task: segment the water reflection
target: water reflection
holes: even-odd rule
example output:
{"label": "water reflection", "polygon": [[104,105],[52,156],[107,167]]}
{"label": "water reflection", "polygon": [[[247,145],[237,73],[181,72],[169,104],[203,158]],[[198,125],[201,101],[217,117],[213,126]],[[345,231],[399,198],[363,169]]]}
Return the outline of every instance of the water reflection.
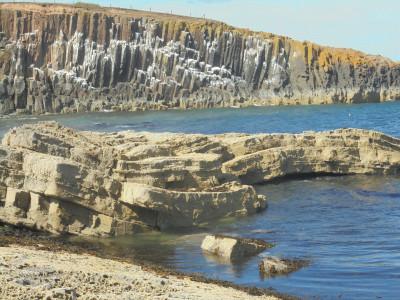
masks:
{"label": "water reflection", "polygon": [[[400,293],[398,282],[400,270],[400,216],[399,177],[355,175],[336,177],[319,177],[314,179],[298,180],[256,186],[257,191],[266,195],[269,202],[269,208],[260,214],[230,218],[204,224],[181,232],[177,231],[149,233],[130,237],[107,239],[108,247],[114,251],[134,253],[137,258],[176,268],[185,272],[199,273],[210,277],[233,281],[239,284],[252,285],[267,288],[272,287],[280,291],[304,297],[317,296],[321,298],[331,298],[341,294],[344,299],[353,298],[361,298],[365,299],[378,297],[396,298]],[[230,261],[203,251],[200,246],[205,234],[213,232],[263,239],[276,244],[276,246],[246,260]],[[278,256],[290,257],[311,256],[314,261],[310,266],[285,277],[269,277],[259,273],[258,266],[261,259],[270,256]]]}
{"label": "water reflection", "polygon": [[[400,271],[400,216],[399,177],[356,175],[352,176],[328,177],[260,185],[255,188],[268,197],[269,205],[268,209],[260,214],[223,219],[180,231],[155,232],[126,237],[101,240],[107,250],[121,255],[134,254],[136,259],[150,261],[186,272],[199,273],[210,277],[233,281],[239,284],[252,285],[267,288],[272,287],[280,291],[304,297],[317,296],[321,298],[331,298],[340,294],[345,298],[361,298],[365,299],[377,297],[396,298],[400,293],[398,282]],[[257,256],[242,260],[231,261],[203,251],[200,246],[205,234],[214,232],[250,238],[264,239],[277,245]],[[290,257],[311,256],[314,261],[310,266],[284,277],[270,277],[259,273],[258,266],[260,260],[269,256],[278,256]]]}
{"label": "water reflection", "polygon": [[[107,253],[117,253],[123,257],[133,257],[139,260],[147,260],[187,272],[199,273],[212,277],[234,281],[239,284],[273,287],[280,291],[306,297],[332,298],[342,294],[342,299],[357,298],[365,299],[379,297],[394,299],[400,295],[399,275],[400,265],[400,178],[384,176],[359,176],[326,177],[288,181],[255,186],[258,192],[266,195],[269,203],[268,210],[256,215],[229,218],[180,231],[154,232],[128,237],[109,239],[90,239]],[[40,120],[55,120],[79,130],[97,130],[106,132],[130,129],[140,130],[197,133],[248,132],[300,132],[304,130],[326,130],[344,127],[354,127],[378,130],[400,138],[400,126],[396,125],[400,115],[400,102],[377,104],[255,108],[235,110],[226,109],[156,112],[118,113],[95,113],[75,115],[29,116],[12,116],[0,117],[0,137],[10,128],[26,123],[35,123]],[[266,240],[277,245],[246,261],[224,263],[217,258],[204,254],[200,247],[204,233],[219,233]],[[311,255],[315,261],[312,265],[287,277],[271,278],[259,277],[258,264],[262,257],[280,255],[294,257]]]}

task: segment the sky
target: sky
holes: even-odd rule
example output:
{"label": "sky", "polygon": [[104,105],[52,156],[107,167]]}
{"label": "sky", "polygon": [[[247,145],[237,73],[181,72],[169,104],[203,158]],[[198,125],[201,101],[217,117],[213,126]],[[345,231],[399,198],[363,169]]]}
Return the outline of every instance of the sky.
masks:
{"label": "sky", "polygon": [[[222,21],[234,26],[286,36],[302,41],[307,40],[322,45],[355,49],[371,54],[379,54],[395,61],[400,61],[400,0],[250,0],[150,0],[145,1],[135,0],[113,0],[112,6],[168,13],[199,17],[205,14],[206,18]],[[110,0],[98,0],[94,3],[104,6],[110,6]],[[94,2],[90,0],[84,2]]]}

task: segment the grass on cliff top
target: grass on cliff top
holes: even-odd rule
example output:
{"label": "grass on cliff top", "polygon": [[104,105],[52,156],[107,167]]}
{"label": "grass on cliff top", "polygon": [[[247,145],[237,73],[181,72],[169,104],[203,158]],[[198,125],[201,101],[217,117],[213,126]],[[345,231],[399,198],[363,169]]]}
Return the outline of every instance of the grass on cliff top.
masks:
{"label": "grass on cliff top", "polygon": [[82,2],[78,2],[73,5],[74,6],[79,8],[83,8],[91,10],[92,9],[97,9],[101,8],[101,6],[97,4]]}
{"label": "grass on cliff top", "polygon": [[347,62],[357,67],[364,65],[373,67],[377,64],[382,63],[389,65],[391,67],[398,67],[399,63],[394,62],[387,58],[376,55],[369,55],[356,50],[350,49],[321,46],[307,41],[297,41],[287,37],[276,34],[235,27],[220,21],[196,17],[192,17],[172,14],[114,7],[103,7],[97,4],[82,2],[78,2],[75,4],[47,3],[24,3],[23,8],[20,3],[6,2],[0,3],[0,9],[21,9],[39,12],[46,14],[74,14],[78,9],[90,19],[92,13],[97,12],[106,15],[130,18],[146,18],[157,21],[168,22],[168,36],[170,39],[179,40],[183,31],[188,31],[193,34],[197,32],[201,35],[207,30],[210,34],[218,36],[227,32],[235,34],[241,34],[245,36],[253,36],[263,40],[270,40],[274,45],[274,54],[279,55],[282,47],[289,43],[292,51],[300,54],[303,58],[305,63],[310,66],[316,61],[318,66],[325,69],[327,71],[333,68],[333,64]]}

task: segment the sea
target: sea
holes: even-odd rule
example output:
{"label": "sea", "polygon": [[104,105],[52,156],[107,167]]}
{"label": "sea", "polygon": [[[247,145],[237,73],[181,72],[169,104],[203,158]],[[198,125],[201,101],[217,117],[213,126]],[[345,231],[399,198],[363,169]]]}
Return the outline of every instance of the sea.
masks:
{"label": "sea", "polygon": [[[239,285],[269,288],[305,299],[400,299],[400,176],[372,175],[350,175],[342,176],[306,177],[255,185],[256,190],[267,197],[269,207],[264,211],[254,215],[222,219],[183,229],[168,229],[164,232],[151,232],[128,237],[120,237],[95,240],[106,249],[133,254],[139,260],[173,268],[186,273],[196,273],[207,277],[232,281]],[[254,133],[300,133],[304,131],[321,131],[342,128],[359,128],[380,131],[400,139],[400,102],[392,101],[381,103],[316,105],[302,106],[282,106],[131,112],[98,112],[65,115],[21,116],[16,115],[0,116],[0,139],[10,129],[26,123],[53,120],[77,130],[111,132],[124,130],[213,134],[233,132]],[[199,246],[206,233],[222,233],[241,237],[263,239],[276,245],[257,256],[231,262],[203,252]],[[311,261],[311,265],[287,276],[269,277],[259,272],[258,265],[261,259],[269,256],[305,258]]]}

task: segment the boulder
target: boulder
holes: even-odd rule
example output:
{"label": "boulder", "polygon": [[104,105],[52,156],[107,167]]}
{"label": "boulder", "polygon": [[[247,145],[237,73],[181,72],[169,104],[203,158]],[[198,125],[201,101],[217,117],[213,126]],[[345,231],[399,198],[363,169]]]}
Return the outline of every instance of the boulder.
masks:
{"label": "boulder", "polygon": [[259,265],[259,269],[262,273],[272,277],[281,276],[287,275],[302,268],[309,266],[311,262],[310,260],[297,258],[295,259],[285,258],[271,257],[267,257],[260,261]]}
{"label": "boulder", "polygon": [[222,235],[212,234],[214,235],[207,235],[204,239],[202,243],[201,248],[206,251],[220,256],[226,258],[230,259],[234,259],[251,256],[258,254],[262,252],[266,249],[273,247],[273,245],[263,241],[228,236]]}
{"label": "boulder", "polygon": [[279,275],[288,274],[292,272],[292,271],[289,266],[286,262],[276,257],[270,257],[262,260],[259,265],[259,270],[265,273],[272,275]]}

